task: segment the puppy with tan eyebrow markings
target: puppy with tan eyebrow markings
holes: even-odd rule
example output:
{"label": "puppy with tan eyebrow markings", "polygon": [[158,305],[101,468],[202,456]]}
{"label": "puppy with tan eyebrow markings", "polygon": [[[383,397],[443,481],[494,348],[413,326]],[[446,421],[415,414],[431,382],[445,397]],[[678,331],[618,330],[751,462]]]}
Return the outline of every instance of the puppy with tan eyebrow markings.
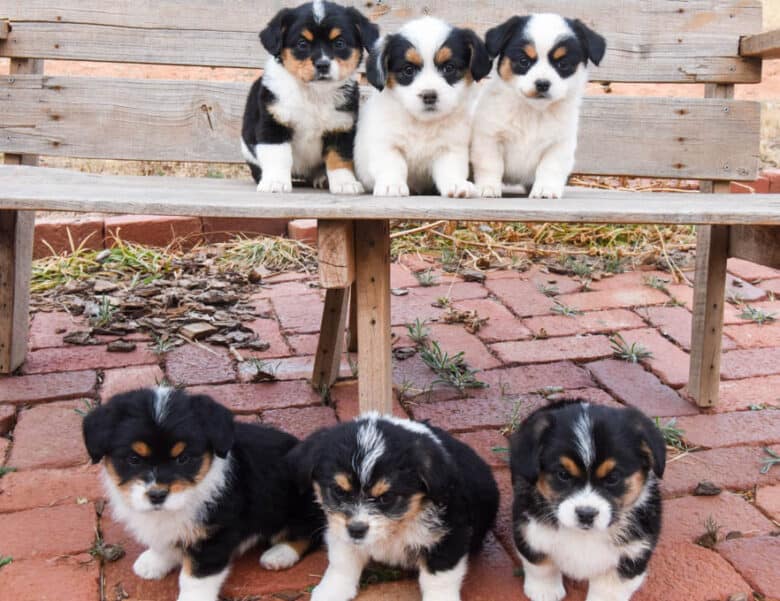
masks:
{"label": "puppy with tan eyebrow markings", "polygon": [[103,462],[103,479],[113,515],[147,548],[132,565],[135,573],[143,579],[160,579],[180,565],[178,601],[216,601],[233,559],[257,543],[270,546],[259,559],[262,568],[276,570],[292,567],[310,547],[317,545],[324,517],[314,501],[312,489],[299,489],[287,456],[297,443],[297,438],[269,427],[234,422],[231,411],[208,397],[162,387],[154,389],[142,389],[117,395],[85,416],[83,426],[84,441],[93,463]]}

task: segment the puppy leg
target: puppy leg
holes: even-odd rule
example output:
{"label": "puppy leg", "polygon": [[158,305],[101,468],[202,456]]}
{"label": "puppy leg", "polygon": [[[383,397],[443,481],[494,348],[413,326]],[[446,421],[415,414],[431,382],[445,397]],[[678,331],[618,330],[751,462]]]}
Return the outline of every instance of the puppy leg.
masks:
{"label": "puppy leg", "polygon": [[261,555],[260,560],[260,565],[267,570],[281,570],[289,568],[296,564],[310,546],[311,541],[307,539],[303,540],[291,541],[281,541],[275,544]]}
{"label": "puppy leg", "polygon": [[451,569],[431,572],[426,565],[420,566],[419,578],[419,582],[422,594],[422,601],[459,601],[462,583],[467,571],[468,558],[465,554]]}
{"label": "puppy leg", "polygon": [[259,144],[255,146],[255,153],[262,170],[262,176],[257,188],[258,192],[270,192],[279,193],[292,191],[292,176],[293,160],[292,147],[290,143],[280,144]]}
{"label": "puppy leg", "polygon": [[494,137],[475,132],[471,146],[471,158],[474,174],[474,180],[477,194],[482,197],[502,197],[502,184],[504,173],[504,162],[500,142]]}
{"label": "puppy leg", "polygon": [[561,601],[566,595],[561,572],[551,561],[547,560],[541,563],[537,564],[532,563],[520,555],[524,570],[524,594],[532,601]]}
{"label": "puppy leg", "polygon": [[311,601],[349,601],[357,595],[362,571],[367,562],[367,556],[353,545],[336,539],[336,537],[326,534],[329,564],[323,578],[312,592]]}
{"label": "puppy leg", "polygon": [[451,150],[436,158],[433,163],[432,172],[434,182],[441,196],[463,198],[475,196],[475,185],[468,181],[468,172],[469,168],[467,148]]}
{"label": "puppy leg", "polygon": [[537,167],[535,175],[535,181],[530,193],[530,198],[561,198],[568,178],[574,166],[574,158],[576,146],[576,140],[567,140],[555,144],[546,151]]}
{"label": "puppy leg", "polygon": [[646,572],[630,578],[624,578],[616,570],[605,575],[590,580],[588,593],[586,601],[629,601],[634,593],[639,589],[645,580]]}
{"label": "puppy leg", "polygon": [[408,167],[405,158],[396,150],[382,148],[369,164],[369,171],[374,182],[373,191],[374,196],[409,196],[408,175]]}
{"label": "puppy leg", "polygon": [[355,178],[353,159],[354,130],[347,132],[336,132],[325,134],[323,141],[324,159],[328,178],[330,193],[335,194],[360,194],[364,192],[363,185]]}
{"label": "puppy leg", "polygon": [[190,572],[185,565],[181,571],[179,577],[179,592],[178,601],[218,601],[220,590],[229,573],[229,565],[225,565],[223,569],[213,574],[202,576],[198,576]]}
{"label": "puppy leg", "polygon": [[172,570],[181,563],[182,559],[181,553],[177,549],[165,547],[156,549],[150,548],[142,553],[133,564],[133,570],[138,577],[145,579],[156,580],[164,577]]}

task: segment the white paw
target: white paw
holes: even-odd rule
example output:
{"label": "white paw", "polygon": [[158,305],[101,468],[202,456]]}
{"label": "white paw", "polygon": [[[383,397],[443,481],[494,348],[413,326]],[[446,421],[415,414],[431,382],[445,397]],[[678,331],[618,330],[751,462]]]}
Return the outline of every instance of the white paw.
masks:
{"label": "white paw", "polygon": [[469,198],[476,195],[476,189],[473,183],[466,180],[444,183],[440,192],[441,196],[453,198]]}
{"label": "white paw", "polygon": [[342,194],[351,195],[362,194],[364,191],[362,184],[356,179],[352,171],[348,169],[339,169],[329,172],[328,176],[330,191],[333,194]]}
{"label": "white paw", "polygon": [[297,551],[292,547],[285,543],[279,543],[270,548],[263,553],[260,558],[260,565],[267,570],[283,570],[291,567],[299,561],[300,557]]}
{"label": "white paw", "polygon": [[262,178],[257,187],[258,192],[283,193],[292,192],[292,184],[291,180],[271,180]]}
{"label": "white paw", "polygon": [[479,197],[488,198],[497,198],[502,196],[502,184],[482,184],[476,186],[476,192]]}
{"label": "white paw", "polygon": [[347,584],[346,582],[336,583],[323,581],[312,590],[310,601],[351,601],[357,594],[357,586]]}
{"label": "white paw", "polygon": [[533,186],[529,196],[530,198],[541,199],[557,199],[562,198],[564,190],[564,186],[560,184],[541,181],[536,181]]}
{"label": "white paw", "polygon": [[534,579],[526,577],[524,588],[524,594],[532,601],[561,601],[567,595],[560,576],[557,580],[539,579]]}
{"label": "white paw", "polygon": [[133,565],[133,570],[137,576],[143,579],[152,580],[157,580],[166,576],[178,563],[174,558],[159,553],[152,549],[148,549],[139,556]]}
{"label": "white paw", "polygon": [[399,183],[395,184],[389,183],[391,184],[375,184],[373,192],[374,196],[394,197],[405,196],[410,196],[410,191],[408,185],[405,183]]}

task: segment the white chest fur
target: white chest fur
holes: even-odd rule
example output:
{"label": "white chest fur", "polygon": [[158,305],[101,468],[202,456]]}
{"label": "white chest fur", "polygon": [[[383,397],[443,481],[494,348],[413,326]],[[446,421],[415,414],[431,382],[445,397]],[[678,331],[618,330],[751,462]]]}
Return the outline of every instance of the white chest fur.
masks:
{"label": "white chest fur", "polygon": [[447,533],[442,525],[439,513],[435,507],[429,506],[414,519],[406,523],[403,529],[399,530],[384,538],[381,543],[374,545],[370,550],[370,556],[372,560],[390,565],[408,568],[418,567],[416,563],[418,552],[424,549],[430,549]]}

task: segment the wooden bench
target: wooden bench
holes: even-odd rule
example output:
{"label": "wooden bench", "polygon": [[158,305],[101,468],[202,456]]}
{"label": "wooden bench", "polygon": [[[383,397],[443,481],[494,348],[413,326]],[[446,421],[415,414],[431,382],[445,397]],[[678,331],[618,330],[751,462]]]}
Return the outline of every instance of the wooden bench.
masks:
{"label": "wooden bench", "polygon": [[261,67],[266,59],[256,32],[285,3],[254,0],[165,0],[107,3],[100,0],[0,0],[0,57],[10,57],[10,75],[0,77],[0,149],[8,166],[0,167],[0,373],[10,373],[24,361],[27,341],[30,262],[35,210],[235,217],[320,218],[319,243],[321,281],[327,292],[313,385],[329,386],[337,375],[343,335],[350,314],[351,346],[358,342],[360,409],[390,410],[392,394],[390,336],[389,219],[545,222],[680,223],[699,225],[694,315],[689,391],[702,407],[717,402],[727,257],[734,256],[780,268],[780,196],[727,195],[728,180],[755,180],[758,164],[760,105],[733,99],[734,85],[760,82],[762,57],[779,56],[778,32],[763,33],[760,0],[647,0],[635,4],[612,0],[587,3],[564,0],[515,2],[432,0],[423,4],[392,0],[358,5],[388,32],[424,12],[483,31],[518,11],[554,11],[582,19],[608,39],[608,56],[591,78],[603,82],[705,84],[705,98],[656,98],[602,95],[585,100],[576,171],[583,174],[699,179],[703,181],[701,195],[647,194],[570,189],[562,201],[540,202],[517,198],[454,200],[426,197],[383,200],[300,191],[284,196],[259,195],[247,181],[94,175],[35,167],[38,155],[156,161],[242,162],[238,141],[247,84],[214,81],[115,79],[45,75],[43,59],[224,67]]}

